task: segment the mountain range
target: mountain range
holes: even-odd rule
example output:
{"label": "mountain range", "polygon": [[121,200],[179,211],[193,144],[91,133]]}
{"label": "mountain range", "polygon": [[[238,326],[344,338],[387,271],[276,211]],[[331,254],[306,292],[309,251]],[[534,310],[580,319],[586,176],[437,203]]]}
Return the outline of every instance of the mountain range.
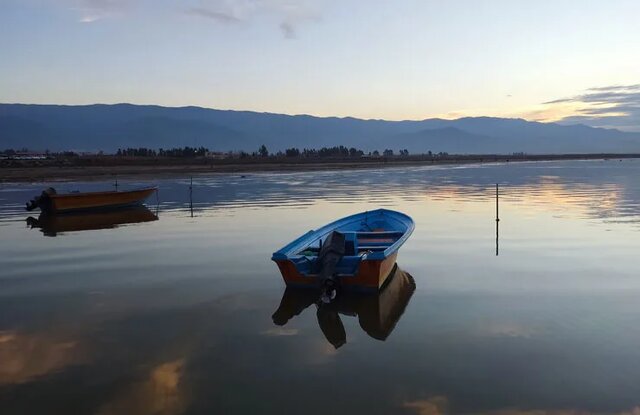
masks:
{"label": "mountain range", "polygon": [[292,147],[303,148],[343,145],[368,151],[390,149],[408,149],[411,153],[444,152],[459,154],[506,154],[524,152],[529,154],[574,153],[640,153],[640,133],[624,132],[613,129],[594,128],[583,125],[565,125],[527,121],[522,119],[483,117],[471,117],[449,120],[435,118],[418,121],[393,121],[280,114],[210,109],[198,107],[170,107],[124,104],[106,105],[102,104],[70,106],[51,105],[0,104],[0,148],[23,148],[58,151],[65,150],[113,152],[119,148],[136,147],[163,148],[204,146],[212,150],[226,151],[233,150],[255,151],[263,143],[272,152]]}

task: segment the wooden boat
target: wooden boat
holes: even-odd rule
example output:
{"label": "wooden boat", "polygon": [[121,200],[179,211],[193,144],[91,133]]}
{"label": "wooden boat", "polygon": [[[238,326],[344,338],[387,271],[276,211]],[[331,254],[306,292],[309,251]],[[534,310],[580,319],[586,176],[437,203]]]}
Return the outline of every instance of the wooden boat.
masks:
{"label": "wooden boat", "polygon": [[85,211],[90,210],[112,209],[140,205],[153,193],[157,190],[157,187],[150,187],[141,189],[126,191],[82,192],[59,194],[53,188],[49,188],[42,192],[40,196],[35,198],[27,204],[26,209],[30,211],[36,208],[40,208],[44,212],[52,213],[57,212]]}
{"label": "wooden boat", "polygon": [[287,285],[305,286],[339,285],[343,287],[370,290],[379,290],[384,284],[393,269],[397,257],[398,251],[414,230],[414,222],[408,215],[391,210],[379,209],[349,216],[333,222],[300,237],[273,254],[272,260],[276,262],[284,280]]}
{"label": "wooden boat", "polygon": [[343,293],[334,301],[328,304],[319,303],[317,293],[312,290],[293,287],[287,287],[278,308],[272,316],[273,322],[279,326],[283,326],[313,304],[318,304],[316,313],[319,326],[328,341],[337,349],[346,343],[346,332],[339,315],[357,316],[361,327],[370,337],[383,341],[391,334],[404,312],[416,288],[415,282],[412,276],[395,265],[387,283],[381,291],[375,294],[368,294],[348,292]]}
{"label": "wooden boat", "polygon": [[92,230],[111,229],[122,225],[154,221],[158,220],[157,216],[147,208],[143,206],[136,206],[128,208],[105,211],[73,212],[61,215],[42,212],[38,218],[28,217],[26,220],[28,225],[32,228],[39,228],[45,236],[50,236],[54,237],[61,233],[74,232]]}

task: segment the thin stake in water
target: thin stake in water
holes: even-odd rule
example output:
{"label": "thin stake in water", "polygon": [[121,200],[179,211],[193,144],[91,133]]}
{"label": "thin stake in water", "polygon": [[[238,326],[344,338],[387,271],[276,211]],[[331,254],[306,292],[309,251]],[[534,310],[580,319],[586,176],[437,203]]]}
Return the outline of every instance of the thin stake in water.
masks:
{"label": "thin stake in water", "polygon": [[191,216],[193,219],[193,202],[192,197],[193,183],[193,179],[191,176],[190,181],[189,191],[190,201],[190,210]]}
{"label": "thin stake in water", "polygon": [[496,184],[496,216],[495,220],[496,224],[496,256],[500,255],[499,254],[499,220],[500,222],[499,215],[499,186],[500,185]]}

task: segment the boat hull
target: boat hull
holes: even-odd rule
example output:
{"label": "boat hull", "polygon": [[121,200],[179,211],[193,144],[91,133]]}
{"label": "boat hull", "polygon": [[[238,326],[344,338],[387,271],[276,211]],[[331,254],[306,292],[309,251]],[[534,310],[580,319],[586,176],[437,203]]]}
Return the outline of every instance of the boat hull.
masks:
{"label": "boat hull", "polygon": [[[340,275],[340,283],[343,288],[370,291],[377,291],[381,289],[391,274],[397,259],[397,252],[381,260],[362,260],[359,265],[357,272],[353,275]],[[319,282],[318,276],[313,274],[305,275],[301,274],[293,262],[289,260],[275,260],[286,285],[290,286],[309,287],[316,286]]]}
{"label": "boat hull", "polygon": [[47,202],[40,207],[43,211],[55,213],[66,212],[71,212],[120,208],[141,205],[152,193],[156,191],[156,187],[138,190],[118,192],[119,191],[62,194],[49,195]]}

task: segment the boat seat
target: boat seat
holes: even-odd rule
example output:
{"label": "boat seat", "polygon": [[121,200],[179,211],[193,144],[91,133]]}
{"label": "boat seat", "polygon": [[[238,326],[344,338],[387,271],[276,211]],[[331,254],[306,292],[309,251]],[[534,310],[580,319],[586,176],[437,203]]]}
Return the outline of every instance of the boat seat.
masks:
{"label": "boat seat", "polygon": [[[382,251],[396,242],[403,234],[403,232],[395,231],[358,231],[354,232],[340,232],[345,237],[344,256],[357,256],[366,251]],[[312,258],[319,255],[320,248],[320,244],[313,246],[308,246],[298,254]]]}
{"label": "boat seat", "polygon": [[398,238],[360,238],[359,237],[358,242],[364,244],[390,244],[394,243],[397,239]]}
{"label": "boat seat", "polygon": [[378,236],[397,235],[399,236],[403,234],[403,232],[397,231],[372,231],[374,232],[368,231],[361,231],[356,233],[359,236],[371,236],[375,237]]}
{"label": "boat seat", "polygon": [[359,246],[359,251],[382,251],[386,249],[390,245],[379,245],[375,246],[374,245],[370,246]]}

